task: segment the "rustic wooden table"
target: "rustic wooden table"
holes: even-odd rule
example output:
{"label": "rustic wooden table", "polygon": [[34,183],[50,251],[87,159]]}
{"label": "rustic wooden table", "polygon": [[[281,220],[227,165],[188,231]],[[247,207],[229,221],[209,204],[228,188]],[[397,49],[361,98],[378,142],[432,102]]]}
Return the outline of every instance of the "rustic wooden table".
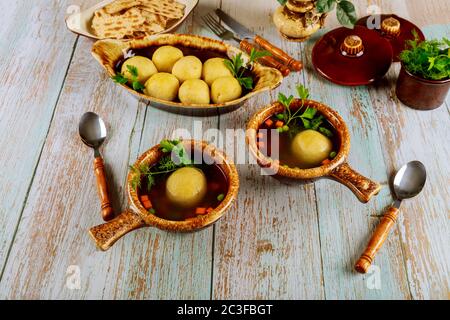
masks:
{"label": "rustic wooden table", "polygon": [[[334,17],[329,18],[325,29],[304,44],[282,41],[271,23],[271,14],[277,5],[276,0],[240,1],[201,1],[194,13],[186,22],[182,32],[214,36],[198,23],[203,14],[219,7],[305,63],[304,72],[291,74],[279,89],[251,100],[239,110],[225,115],[203,118],[180,116],[157,110],[135,99],[111,81],[89,53],[93,41],[74,35],[65,29],[64,16],[69,5],[77,4],[86,9],[97,0],[52,1],[48,0],[0,2],[3,21],[0,31],[0,164],[0,298],[139,299],[247,299],[449,299],[449,242],[449,165],[450,153],[449,98],[444,106],[434,111],[420,112],[405,107],[396,99],[394,90],[398,66],[393,66],[384,80],[370,87],[347,88],[334,85],[320,78],[311,66],[311,49],[319,36],[337,25]],[[99,113],[106,120],[110,135],[103,150],[116,212],[125,207],[124,185],[128,166],[141,153],[177,128],[192,128],[194,120],[202,121],[203,128],[243,128],[251,113],[275,99],[279,91],[292,91],[297,82],[309,86],[313,98],[335,107],[348,123],[352,139],[351,164],[364,174],[382,183],[384,187],[380,195],[366,205],[362,204],[344,187],[328,180],[304,186],[286,186],[269,177],[260,176],[256,165],[239,165],[241,187],[237,203],[215,226],[193,234],[175,234],[153,229],[141,229],[126,236],[107,252],[97,250],[87,232],[88,228],[102,222],[92,168],[92,153],[79,140],[77,127],[80,116],[88,110]],[[401,164],[416,158],[427,166],[429,177],[423,193],[413,200],[405,202],[397,226],[377,257],[372,274],[360,275],[352,270],[353,264],[363,249],[385,207],[392,201],[388,186],[388,178]],[[450,36],[450,14],[447,0],[397,0],[371,1],[355,0],[360,16],[365,15],[368,5],[378,5],[383,12],[394,12],[417,23],[428,37]]]}

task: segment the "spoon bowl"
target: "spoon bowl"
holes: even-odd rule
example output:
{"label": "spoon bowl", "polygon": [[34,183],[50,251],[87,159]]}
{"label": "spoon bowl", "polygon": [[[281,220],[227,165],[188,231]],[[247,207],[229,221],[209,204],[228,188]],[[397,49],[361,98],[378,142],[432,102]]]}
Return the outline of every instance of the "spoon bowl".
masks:
{"label": "spoon bowl", "polygon": [[400,168],[396,174],[394,178],[393,185],[395,196],[400,200],[408,199],[414,197],[420,193],[423,188],[425,184],[426,178],[426,170],[424,165],[419,161],[411,161]]}
{"label": "spoon bowl", "polygon": [[87,112],[82,115],[79,124],[79,134],[83,143],[88,146],[94,149],[94,170],[96,177],[99,197],[101,201],[102,218],[106,221],[111,220],[114,215],[108,193],[106,178],[103,159],[99,151],[99,147],[103,144],[107,136],[107,132],[105,124],[99,115],[93,112]]}
{"label": "spoon bowl", "polygon": [[90,147],[96,149],[100,147],[105,140],[107,136],[107,132],[106,127],[104,121],[100,117],[100,116],[93,112],[86,112],[81,118],[79,124],[79,134],[83,142]]}

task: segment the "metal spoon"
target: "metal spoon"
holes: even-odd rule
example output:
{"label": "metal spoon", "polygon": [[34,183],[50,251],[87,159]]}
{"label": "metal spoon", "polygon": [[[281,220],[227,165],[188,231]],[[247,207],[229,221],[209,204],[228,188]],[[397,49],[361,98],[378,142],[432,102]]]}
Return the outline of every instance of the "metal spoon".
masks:
{"label": "metal spoon", "polygon": [[79,134],[83,142],[88,146],[94,149],[94,170],[96,177],[99,197],[101,201],[102,218],[106,221],[112,219],[114,215],[108,193],[103,159],[99,151],[99,148],[106,139],[107,133],[105,124],[101,118],[96,114],[92,112],[86,112],[81,118],[79,124]]}
{"label": "metal spoon", "polygon": [[408,199],[414,197],[419,194],[422,190],[426,180],[426,170],[424,165],[419,161],[412,161],[400,168],[400,169],[396,174],[393,181],[394,194],[396,198],[392,206],[386,212],[371,238],[364,252],[355,265],[355,270],[361,273],[366,273],[371,265],[375,255],[381,247],[386,239],[397,218],[402,200]]}

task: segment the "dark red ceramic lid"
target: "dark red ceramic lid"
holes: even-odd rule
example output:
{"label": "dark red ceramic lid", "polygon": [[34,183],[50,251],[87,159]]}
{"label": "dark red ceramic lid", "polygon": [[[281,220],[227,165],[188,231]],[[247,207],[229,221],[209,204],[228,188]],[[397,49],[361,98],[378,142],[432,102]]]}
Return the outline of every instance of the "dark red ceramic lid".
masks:
{"label": "dark red ceramic lid", "polygon": [[353,29],[343,27],[332,30],[323,36],[315,45],[312,52],[312,62],[317,71],[324,77],[333,82],[341,85],[350,86],[367,85],[383,77],[389,69],[392,62],[393,55],[390,43],[377,32],[361,26],[357,26]]}
{"label": "dark red ceramic lid", "polygon": [[[418,35],[422,42],[425,38],[425,37],[422,31],[414,24],[409,21],[394,14],[384,14],[380,15],[376,15],[368,16],[362,18],[358,20],[356,24],[369,28],[378,32],[389,41],[392,47],[393,51],[393,61],[398,63],[399,59],[399,54],[405,49],[406,41],[414,39],[413,30],[417,30]],[[398,32],[389,32],[383,24],[386,19],[396,19],[399,23],[399,28]]]}

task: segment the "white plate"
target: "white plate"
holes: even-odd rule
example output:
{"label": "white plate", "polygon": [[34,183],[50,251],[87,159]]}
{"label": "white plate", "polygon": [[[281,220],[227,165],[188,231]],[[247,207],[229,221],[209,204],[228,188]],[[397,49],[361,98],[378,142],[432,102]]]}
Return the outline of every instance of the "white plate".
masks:
{"label": "white plate", "polygon": [[[71,31],[77,34],[91,38],[99,40],[105,38],[98,37],[92,29],[91,26],[92,19],[95,11],[100,9],[107,5],[116,0],[105,0],[83,11],[73,13],[65,19],[67,28]],[[197,5],[199,0],[176,0],[185,6],[184,16],[173,24],[168,28],[162,31],[154,34],[159,34],[172,32],[181,25],[184,21]]]}

